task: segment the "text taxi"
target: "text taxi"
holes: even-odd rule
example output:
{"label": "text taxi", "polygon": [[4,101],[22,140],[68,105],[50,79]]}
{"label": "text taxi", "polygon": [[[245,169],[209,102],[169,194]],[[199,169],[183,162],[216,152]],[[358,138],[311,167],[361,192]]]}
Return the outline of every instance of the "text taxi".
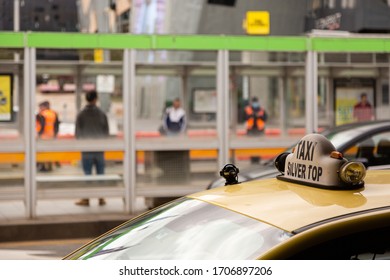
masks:
{"label": "text taxi", "polygon": [[285,153],[278,156],[275,161],[275,165],[282,175],[278,176],[279,179],[289,181],[296,181],[299,183],[311,185],[315,187],[324,188],[345,189],[358,188],[363,186],[363,179],[366,173],[364,165],[359,162],[348,162],[341,153],[336,151],[332,143],[323,136],[319,134],[313,134],[304,137],[296,146],[291,154]]}
{"label": "text taxi", "polygon": [[390,259],[390,171],[366,171],[362,163],[347,161],[326,138],[318,134],[311,134],[304,137],[296,146],[292,153],[283,153],[276,158],[275,165],[281,174],[276,178],[242,183],[237,182],[238,168],[231,164],[226,165],[221,171],[221,175],[226,178],[226,186],[186,196],[157,208],[125,223],[82,247],[69,255],[64,259],[210,259]]}

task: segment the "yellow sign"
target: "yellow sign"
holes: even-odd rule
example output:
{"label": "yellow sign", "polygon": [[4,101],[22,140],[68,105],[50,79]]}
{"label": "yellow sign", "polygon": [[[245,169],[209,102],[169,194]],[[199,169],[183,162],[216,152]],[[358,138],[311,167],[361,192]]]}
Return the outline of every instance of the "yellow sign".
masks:
{"label": "yellow sign", "polygon": [[94,49],[94,62],[97,63],[102,63],[104,60],[104,54],[103,49]]}
{"label": "yellow sign", "polygon": [[3,74],[1,75],[0,76],[0,121],[11,121],[12,119],[12,75],[8,74]]}
{"label": "yellow sign", "polygon": [[270,33],[270,15],[268,11],[248,11],[246,14],[246,18],[242,27],[246,30],[247,34],[254,35],[266,35]]}

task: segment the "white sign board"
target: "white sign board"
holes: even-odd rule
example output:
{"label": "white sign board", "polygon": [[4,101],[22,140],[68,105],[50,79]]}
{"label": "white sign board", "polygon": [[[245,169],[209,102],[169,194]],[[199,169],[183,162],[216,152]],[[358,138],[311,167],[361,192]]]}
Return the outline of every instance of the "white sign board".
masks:
{"label": "white sign board", "polygon": [[217,109],[217,94],[215,90],[202,89],[198,89],[194,91],[194,112],[199,113],[215,113]]}
{"label": "white sign board", "polygon": [[100,93],[113,93],[114,91],[115,83],[115,79],[114,75],[98,75],[97,78],[97,92]]}

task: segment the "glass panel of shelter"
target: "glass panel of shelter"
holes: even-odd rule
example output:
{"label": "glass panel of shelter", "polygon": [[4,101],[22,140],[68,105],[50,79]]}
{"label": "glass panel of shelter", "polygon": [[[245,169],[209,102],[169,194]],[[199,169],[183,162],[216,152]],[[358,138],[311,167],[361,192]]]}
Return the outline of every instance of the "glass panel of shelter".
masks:
{"label": "glass panel of shelter", "polygon": [[24,152],[23,139],[24,135],[23,110],[23,63],[23,52],[15,49],[1,49],[0,60],[0,197],[2,202],[6,201],[12,204],[12,206],[16,213],[20,212],[22,217],[24,212],[23,200],[25,196],[24,183],[24,174],[25,170],[24,163]]}
{"label": "glass panel of shelter", "polygon": [[160,51],[151,53],[145,52],[137,53],[136,78],[136,135],[137,155],[137,192],[146,196],[148,207],[153,207],[169,199],[199,190],[205,189],[209,181],[213,179],[218,170],[217,133],[216,119],[217,109],[216,74],[216,52],[187,52]]}
{"label": "glass panel of shelter", "polygon": [[230,134],[232,153],[232,160],[240,163],[240,166],[245,166],[272,158],[277,154],[270,154],[270,151],[280,151],[294,143],[297,139],[305,133],[305,94],[304,63],[300,54],[280,53],[248,52],[242,55],[243,59],[241,63],[232,62],[230,69],[231,133]]}
{"label": "glass panel of shelter", "polygon": [[[47,135],[43,137],[39,133],[39,124],[36,122],[36,130],[37,151],[36,158],[37,174],[36,178],[37,186],[37,200],[68,198],[74,199],[115,197],[120,199],[124,197],[123,178],[123,120],[122,81],[122,61],[108,61],[104,63],[94,61],[90,58],[86,60],[72,60],[52,63],[44,60],[37,60],[37,84],[35,100],[37,114],[41,105],[49,101],[50,107],[57,116],[60,122],[57,135]],[[108,127],[108,136],[104,139],[80,139],[76,140],[75,129],[77,114],[87,106],[86,93],[93,91],[97,92],[97,105],[107,117]],[[82,153],[100,151],[102,156],[100,162],[104,165],[104,169],[93,167],[91,176],[85,176],[89,173],[85,168],[85,163],[82,159]],[[87,58],[85,52],[76,57]],[[124,210],[122,206],[119,210]]]}

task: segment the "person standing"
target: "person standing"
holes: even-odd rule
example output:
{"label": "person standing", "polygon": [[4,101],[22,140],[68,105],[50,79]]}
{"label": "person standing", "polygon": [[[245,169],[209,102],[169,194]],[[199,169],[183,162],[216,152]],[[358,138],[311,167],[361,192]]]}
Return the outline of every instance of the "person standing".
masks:
{"label": "person standing", "polygon": [[50,104],[49,101],[44,101],[39,104],[39,111],[37,115],[36,116],[36,129],[38,136],[39,139],[46,139],[44,140],[52,139],[56,138],[57,135],[59,130],[59,120],[58,116],[56,112],[50,108]]}
{"label": "person standing", "polygon": [[261,107],[257,97],[253,97],[251,100],[250,104],[248,104],[245,108],[245,114],[246,126],[247,134],[253,136],[260,135],[264,134],[265,126],[265,124],[267,120],[267,114],[265,110]]}
{"label": "person standing", "polygon": [[353,111],[353,116],[356,121],[370,121],[374,119],[373,111],[372,106],[369,102],[367,98],[367,94],[366,93],[362,93],[360,97],[360,102],[359,102],[354,106]]}
{"label": "person standing", "polygon": [[[60,122],[58,116],[56,112],[50,108],[50,104],[49,101],[44,101],[39,104],[39,111],[36,117],[36,130],[38,138],[44,140],[49,140],[54,139],[57,137],[59,130],[59,126]],[[52,162],[39,162],[37,165],[39,171],[51,171],[53,167],[52,166]]]}
{"label": "person standing", "polygon": [[[107,115],[96,105],[98,96],[96,91],[91,91],[86,93],[86,98],[87,104],[77,116],[76,121],[76,129],[75,133],[77,139],[96,139],[107,138],[109,135],[109,129]],[[100,175],[105,173],[105,169],[104,152],[100,151],[95,151],[91,152],[82,152],[82,167],[85,175],[91,175],[93,167],[94,165],[96,168],[96,173]],[[76,205],[85,206],[89,206],[89,198],[84,198],[77,202]],[[105,205],[106,203],[105,198],[99,198],[99,205]]]}
{"label": "person standing", "polygon": [[178,135],[184,132],[186,128],[186,114],[184,110],[181,106],[181,102],[179,98],[176,98],[173,102],[172,106],[168,107],[165,111],[163,118],[163,127],[164,131],[168,136],[173,135]]}

